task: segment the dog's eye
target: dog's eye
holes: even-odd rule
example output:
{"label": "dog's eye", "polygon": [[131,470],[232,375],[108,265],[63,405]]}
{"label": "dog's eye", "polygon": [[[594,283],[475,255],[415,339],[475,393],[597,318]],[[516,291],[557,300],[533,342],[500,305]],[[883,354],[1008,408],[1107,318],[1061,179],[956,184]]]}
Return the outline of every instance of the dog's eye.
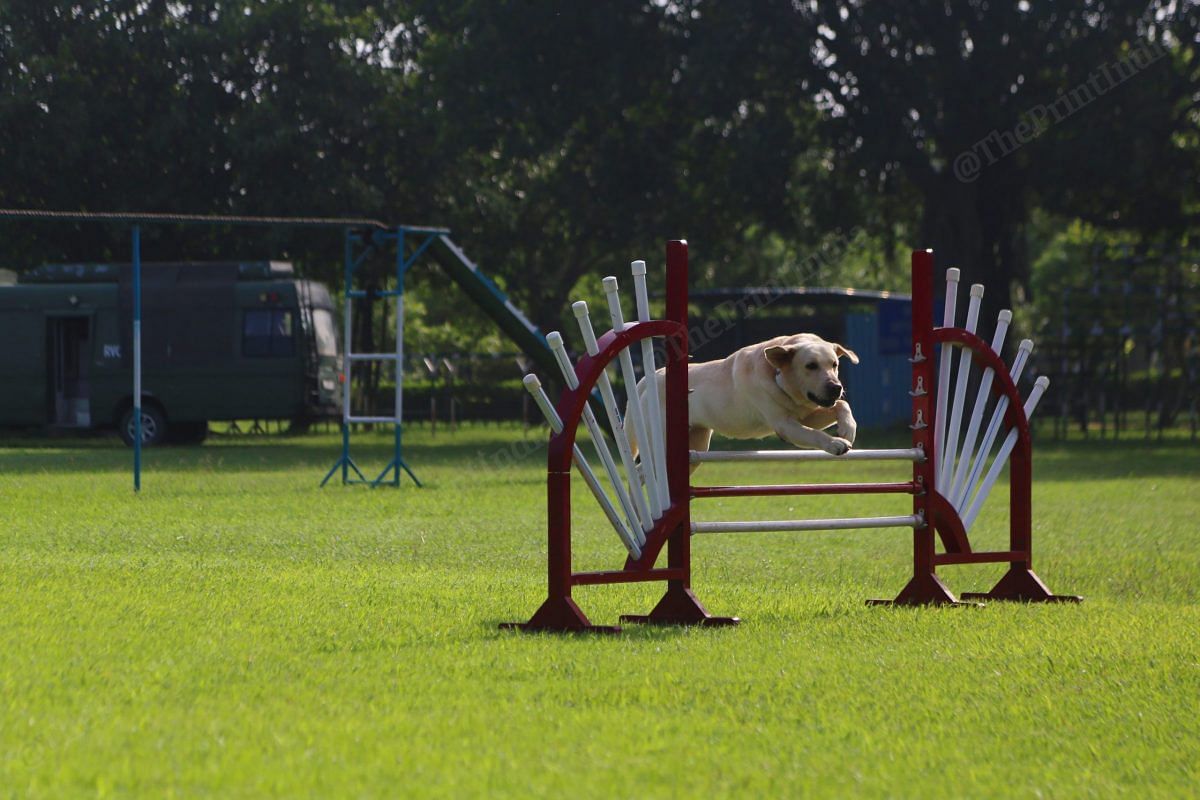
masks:
{"label": "dog's eye", "polygon": [[806,369],[811,370],[815,370],[818,368],[818,364],[815,362],[811,362],[807,364],[806,365]]}

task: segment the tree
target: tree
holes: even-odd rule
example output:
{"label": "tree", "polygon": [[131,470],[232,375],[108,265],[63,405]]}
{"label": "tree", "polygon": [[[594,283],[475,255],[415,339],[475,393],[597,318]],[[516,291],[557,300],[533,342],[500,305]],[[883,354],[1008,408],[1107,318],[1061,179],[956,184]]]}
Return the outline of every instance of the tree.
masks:
{"label": "tree", "polygon": [[[407,140],[395,135],[390,97],[397,89],[379,54],[399,53],[403,46],[373,11],[351,2],[290,3],[284,0],[178,3],[130,0],[78,2],[15,0],[0,6],[0,166],[6,178],[0,189],[0,205],[31,208],[236,214],[394,216],[397,204],[419,217],[432,206],[423,185],[432,171],[409,145],[418,131],[409,128]],[[148,257],[294,257],[311,260],[322,278],[340,276],[340,244],[335,234],[262,229],[154,229],[145,232]],[[86,224],[64,237],[63,226],[9,225],[10,258],[128,258],[126,231]],[[410,168],[391,171],[390,184],[380,178],[399,156]]]}
{"label": "tree", "polygon": [[815,101],[822,113],[814,148],[811,127],[797,128],[797,141],[822,152],[818,162],[780,159],[763,175],[793,187],[796,229],[866,227],[890,250],[895,231],[909,229],[913,245],[934,247],[942,264],[961,267],[965,282],[986,282],[985,315],[1012,304],[1011,288],[1028,288],[1027,220],[1038,206],[1150,230],[1179,229],[1196,185],[1196,151],[1185,147],[1196,120],[1196,2],[1162,3],[1155,0],[1062,4],[968,0],[960,3],[892,4],[868,2],[725,4],[694,2],[687,7],[702,38],[717,41],[709,73],[728,67],[721,80],[741,94],[740,108]]}
{"label": "tree", "polygon": [[[984,302],[990,312],[1011,304],[1010,287],[1027,285],[1029,257],[1025,249],[1025,225],[1036,202],[1150,226],[1179,219],[1183,190],[1169,177],[1180,169],[1195,177],[1195,162],[1177,156],[1171,144],[1183,125],[1177,107],[1195,92],[1194,39],[1183,31],[1194,30],[1195,3],[1165,4],[1153,1],[1061,4],[972,0],[946,4],[813,3],[793,16],[794,38],[812,42],[810,65],[798,66],[828,112],[826,129],[842,173],[866,175],[865,190],[898,177],[915,188],[921,199],[921,242],[937,250],[942,264],[962,267],[965,282],[984,282],[998,289]],[[1179,69],[1190,58],[1190,77]],[[1129,76],[1114,83],[1109,72]]]}
{"label": "tree", "polygon": [[479,252],[485,253],[539,322],[552,325],[563,319],[565,299],[583,276],[619,272],[630,257],[659,259],[665,238],[688,235],[697,246],[696,276],[718,282],[742,250],[786,222],[798,194],[770,173],[778,162],[795,159],[798,130],[814,120],[811,104],[738,107],[743,96],[722,80],[718,38],[701,36],[688,5],[623,2],[566,6],[518,1],[467,2],[427,2],[417,6],[420,82],[414,89],[424,108],[436,108],[440,117],[443,212]]}

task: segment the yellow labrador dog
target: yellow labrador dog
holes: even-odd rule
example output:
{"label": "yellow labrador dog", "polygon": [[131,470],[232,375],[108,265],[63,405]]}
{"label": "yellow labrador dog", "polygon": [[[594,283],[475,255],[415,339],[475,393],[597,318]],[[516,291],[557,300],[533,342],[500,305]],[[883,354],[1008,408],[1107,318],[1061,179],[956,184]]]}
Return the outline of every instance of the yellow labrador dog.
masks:
{"label": "yellow labrador dog", "polygon": [[[840,344],[829,342],[811,333],[779,337],[743,348],[724,359],[689,365],[689,449],[701,451],[708,450],[713,432],[732,438],[760,438],[775,434],[797,447],[819,449],[840,456],[851,449],[858,429],[839,378],[839,359],[845,357],[857,365],[857,354]],[[660,401],[665,404],[665,369],[657,371]],[[638,385],[645,409],[645,378]],[[836,437],[823,430],[837,423]]]}

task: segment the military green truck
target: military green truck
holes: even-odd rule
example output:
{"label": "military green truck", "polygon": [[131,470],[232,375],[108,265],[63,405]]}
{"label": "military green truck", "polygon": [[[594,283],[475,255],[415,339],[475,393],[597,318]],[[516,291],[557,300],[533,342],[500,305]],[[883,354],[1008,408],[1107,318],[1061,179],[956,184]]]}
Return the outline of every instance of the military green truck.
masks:
{"label": "military green truck", "polygon": [[[340,363],[331,296],[324,284],[296,278],[290,262],[146,262],[142,268],[143,444],[203,441],[213,420],[280,419],[302,425],[319,418],[340,415]],[[78,429],[116,428],[128,445],[133,442],[132,383],[132,271],[129,264],[47,264],[0,282],[0,376],[0,426]]]}

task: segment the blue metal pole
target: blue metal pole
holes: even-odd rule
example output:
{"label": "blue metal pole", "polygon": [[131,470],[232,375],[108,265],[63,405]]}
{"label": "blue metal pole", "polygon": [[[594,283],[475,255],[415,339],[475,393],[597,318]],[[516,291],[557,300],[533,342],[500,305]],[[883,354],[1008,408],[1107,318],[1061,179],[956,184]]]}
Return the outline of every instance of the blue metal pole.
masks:
{"label": "blue metal pole", "polygon": [[132,334],[133,362],[134,475],[134,487],[136,493],[141,490],[142,435],[142,411],[141,334],[141,257],[140,225],[134,225],[132,229],[133,313]]}
{"label": "blue metal pole", "polygon": [[342,474],[343,486],[349,481],[350,445],[351,388],[352,368],[350,357],[352,351],[352,326],[351,322],[352,306],[351,292],[354,267],[352,233],[348,228],[344,233],[344,276],[345,308],[343,357],[344,361],[343,380],[343,437]]}
{"label": "blue metal pole", "polygon": [[405,229],[401,226],[397,232],[396,255],[397,294],[396,299],[396,347],[397,359],[395,365],[395,409],[394,440],[395,486],[399,487],[401,480],[402,450],[402,424],[403,360],[404,296],[405,252]]}
{"label": "blue metal pole", "polygon": [[[341,374],[343,403],[341,428],[342,436],[342,454],[321,482],[322,488],[335,475],[340,468],[343,486],[351,482],[350,476],[351,470],[357,477],[357,482],[367,482],[366,478],[350,456],[351,420],[351,389],[353,342],[353,298],[360,295],[352,289],[353,274],[359,265],[354,256],[355,241],[361,241],[348,227],[344,233],[344,304],[342,368]],[[358,261],[364,261],[372,248],[368,243]]]}

